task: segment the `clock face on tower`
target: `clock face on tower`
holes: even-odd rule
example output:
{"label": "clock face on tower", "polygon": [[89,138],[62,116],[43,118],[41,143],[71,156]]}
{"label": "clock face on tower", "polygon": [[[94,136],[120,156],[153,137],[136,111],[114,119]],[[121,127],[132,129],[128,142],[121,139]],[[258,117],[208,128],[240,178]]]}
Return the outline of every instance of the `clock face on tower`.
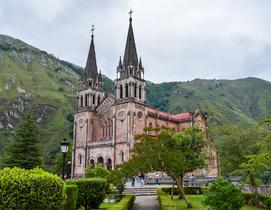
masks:
{"label": "clock face on tower", "polygon": [[79,122],[79,126],[81,127],[85,126],[83,125],[85,124],[83,119],[80,119]]}
{"label": "clock face on tower", "polygon": [[137,117],[140,121],[142,119],[143,115],[144,114],[140,111],[138,112],[137,113]]}
{"label": "clock face on tower", "polygon": [[124,120],[126,116],[124,111],[120,111],[118,114],[118,119],[122,121]]}

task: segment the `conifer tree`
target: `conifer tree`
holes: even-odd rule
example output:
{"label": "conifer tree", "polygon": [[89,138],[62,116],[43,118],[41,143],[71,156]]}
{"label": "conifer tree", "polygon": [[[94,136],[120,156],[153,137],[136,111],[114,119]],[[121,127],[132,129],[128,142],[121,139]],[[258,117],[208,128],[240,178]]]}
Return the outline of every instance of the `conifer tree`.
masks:
{"label": "conifer tree", "polygon": [[27,169],[31,169],[42,165],[42,160],[41,155],[39,147],[39,141],[37,125],[36,124],[33,113],[27,112],[15,131],[15,136],[11,143],[8,146],[6,156],[4,160],[4,166],[9,167],[15,167],[15,166]]}

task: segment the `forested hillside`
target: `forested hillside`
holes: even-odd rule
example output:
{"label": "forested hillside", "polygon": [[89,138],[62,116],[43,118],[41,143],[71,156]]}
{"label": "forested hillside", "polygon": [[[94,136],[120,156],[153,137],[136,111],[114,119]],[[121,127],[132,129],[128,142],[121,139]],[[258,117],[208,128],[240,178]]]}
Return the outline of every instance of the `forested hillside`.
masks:
{"label": "forested hillside", "polygon": [[[75,109],[75,94],[78,87],[78,79],[82,68],[68,62],[59,59],[52,55],[31,46],[21,41],[5,35],[0,35],[0,158],[4,153],[5,147],[12,138],[14,128],[25,110],[33,110],[36,116],[40,129],[41,147],[44,155],[45,165],[48,170],[51,167],[53,158],[59,150],[59,141],[63,138],[72,138],[73,116]],[[171,82],[156,84],[147,81],[147,97],[149,106],[165,111],[174,113],[188,111],[193,111],[199,108],[203,110],[208,117],[211,126],[216,124],[229,123],[239,123],[246,127],[269,114],[271,110],[271,83],[257,78],[247,78],[236,80],[204,80],[198,79],[187,82]],[[104,76],[104,88],[107,92],[115,87],[113,81]],[[152,69],[146,69],[148,72]]]}

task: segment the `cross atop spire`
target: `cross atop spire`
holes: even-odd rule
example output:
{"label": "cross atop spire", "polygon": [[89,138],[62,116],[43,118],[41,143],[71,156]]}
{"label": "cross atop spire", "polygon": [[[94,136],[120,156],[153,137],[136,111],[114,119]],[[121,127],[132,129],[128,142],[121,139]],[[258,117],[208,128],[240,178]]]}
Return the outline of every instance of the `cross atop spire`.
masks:
{"label": "cross atop spire", "polygon": [[92,25],[91,29],[92,37],[94,35],[95,25]]}
{"label": "cross atop spire", "polygon": [[85,72],[86,78],[84,79],[91,78],[95,79],[97,77],[98,73],[97,69],[96,56],[94,42],[94,36],[93,34],[94,30],[94,26],[93,24],[91,30],[92,34],[91,37],[91,41],[89,51],[86,65],[85,70]]}
{"label": "cross atop spire", "polygon": [[129,21],[132,22],[132,14],[134,11],[133,12],[131,8],[128,14],[130,15]]}
{"label": "cross atop spire", "polygon": [[135,68],[136,68],[138,64],[138,60],[136,46],[133,31],[132,23],[132,19],[131,15],[133,11],[131,9],[129,13],[130,15],[130,21],[129,26],[126,43],[124,56],[123,57],[123,66],[127,72],[128,70],[128,66],[132,66],[131,65]]}

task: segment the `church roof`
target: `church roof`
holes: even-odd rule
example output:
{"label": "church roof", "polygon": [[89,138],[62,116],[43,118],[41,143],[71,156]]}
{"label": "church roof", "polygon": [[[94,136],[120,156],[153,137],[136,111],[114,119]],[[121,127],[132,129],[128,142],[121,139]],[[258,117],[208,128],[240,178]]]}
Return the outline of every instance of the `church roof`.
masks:
{"label": "church roof", "polygon": [[92,33],[91,38],[91,42],[88,55],[87,61],[85,69],[85,76],[88,78],[94,78],[94,79],[96,78],[98,74],[97,67],[96,58],[94,42],[94,36]]}
{"label": "church roof", "polygon": [[132,23],[132,19],[130,16],[129,22],[129,26],[127,38],[126,43],[125,51],[123,59],[123,65],[125,69],[129,69],[128,68],[129,65],[133,65],[136,68],[138,64],[138,59],[136,47],[133,31]]}
{"label": "church roof", "polygon": [[164,112],[151,108],[148,107],[147,110],[147,112],[152,114],[156,114],[160,116],[171,118],[175,119],[176,120],[184,120],[191,119],[193,117],[193,113],[189,112],[180,113],[176,114],[172,114]]}

